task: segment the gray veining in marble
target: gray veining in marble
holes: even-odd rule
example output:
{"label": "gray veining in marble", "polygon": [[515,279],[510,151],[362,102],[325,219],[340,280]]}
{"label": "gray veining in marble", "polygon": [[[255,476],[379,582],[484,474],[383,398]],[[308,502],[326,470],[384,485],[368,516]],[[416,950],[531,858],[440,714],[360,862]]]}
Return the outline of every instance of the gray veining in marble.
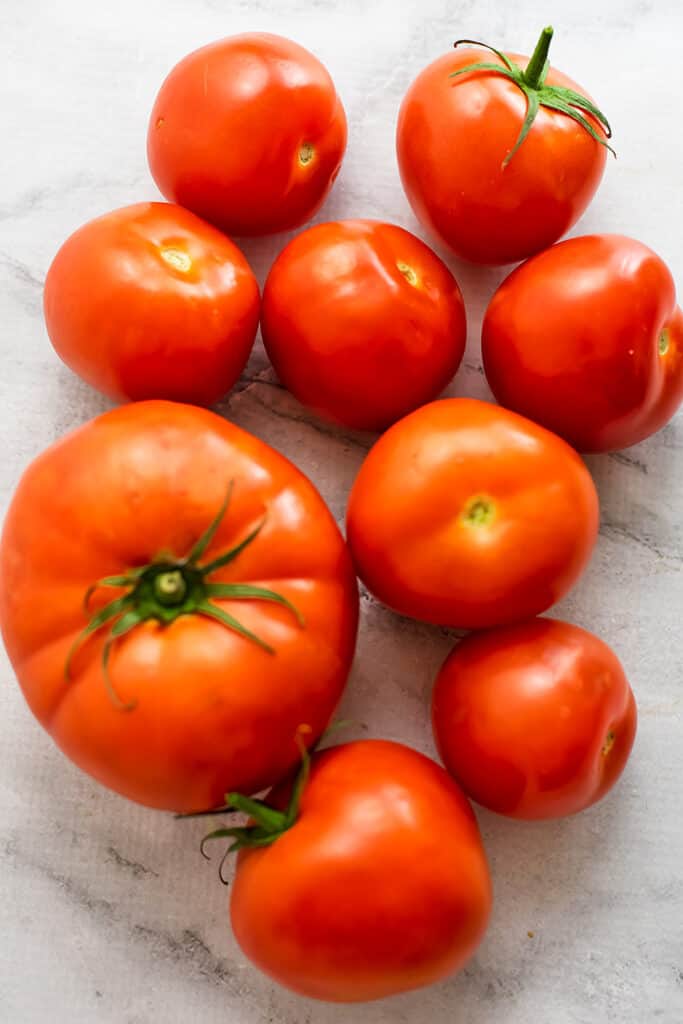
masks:
{"label": "gray veining in marble", "polygon": [[[244,961],[227,927],[227,893],[196,851],[203,828],[140,808],[99,788],[62,757],[27,712],[4,654],[0,658],[0,1021],[7,1024],[179,1024],[198,1019],[205,1024],[381,1024],[430,1021],[434,1024],[667,1024],[683,1023],[683,784],[681,615],[683,539],[683,417],[656,437],[627,452],[589,459],[603,503],[600,542],[588,573],[555,612],[595,630],[617,649],[635,688],[640,708],[640,731],[631,764],[616,792],[601,805],[572,820],[525,826],[480,813],[494,875],[496,907],[489,935],[472,963],[460,976],[422,992],[359,1008],[310,1003],[275,987]],[[554,23],[553,61],[590,89],[612,120],[620,159],[610,162],[602,190],[578,229],[627,232],[657,248],[683,286],[680,111],[682,10],[677,0],[576,0],[572,3],[475,0],[118,0],[110,4],[73,0],[0,3],[0,366],[2,371],[0,513],[27,462],[54,438],[106,408],[106,402],[62,367],[47,342],[41,315],[41,286],[51,257],[65,236],[88,218],[117,206],[157,195],[145,163],[145,123],[157,87],[169,67],[190,49],[223,35],[251,29],[279,31],[310,47],[330,67],[350,117],[349,151],[337,185],[320,218],[375,216],[418,230],[400,188],[393,153],[393,129],[400,97],[416,72],[460,36],[484,38],[511,49],[529,50],[543,24]],[[426,711],[431,680],[452,639],[447,633],[398,618],[364,595],[359,651],[342,713],[375,733],[433,752]],[[243,380],[220,411],[279,448],[313,478],[341,522],[347,492],[370,440],[317,423],[277,384],[258,343]],[[503,273],[451,262],[466,297],[471,328],[465,363],[448,393],[488,396],[477,349],[482,309]],[[244,244],[261,282],[284,237]]]}

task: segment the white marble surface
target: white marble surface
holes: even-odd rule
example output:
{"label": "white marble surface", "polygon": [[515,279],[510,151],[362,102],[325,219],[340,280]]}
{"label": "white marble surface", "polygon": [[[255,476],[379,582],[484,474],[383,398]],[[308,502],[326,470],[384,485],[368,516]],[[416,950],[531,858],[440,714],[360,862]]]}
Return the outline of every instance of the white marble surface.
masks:
{"label": "white marble surface", "polygon": [[[589,460],[601,495],[603,521],[597,553],[583,581],[555,612],[597,631],[618,650],[634,685],[640,706],[640,731],[631,764],[614,795],[574,820],[526,826],[479,814],[493,869],[497,902],[489,935],[471,966],[457,978],[426,991],[363,1007],[328,1006],[300,1000],[269,983],[245,962],[227,929],[226,892],[196,849],[203,828],[137,807],[99,788],[63,758],[27,712],[4,655],[0,663],[0,1020],[6,1024],[178,1024],[193,1020],[239,1024],[381,1024],[430,1021],[434,1024],[680,1024],[683,1019],[683,760],[681,693],[683,419],[627,453]],[[54,438],[104,409],[107,404],[61,366],[48,344],[41,316],[41,287],[49,260],[65,236],[84,221],[110,208],[157,195],[145,164],[145,123],[157,87],[168,68],[190,49],[231,32],[255,29],[279,31],[308,46],[328,64],[351,121],[349,151],[338,183],[321,217],[375,216],[418,230],[400,188],[392,146],[398,101],[416,72],[463,34],[525,52],[548,20],[555,24],[554,62],[591,90],[613,121],[618,155],[579,230],[625,231],[652,245],[665,257],[683,288],[680,101],[682,13],[678,0],[587,0],[510,3],[466,0],[118,0],[109,4],[78,0],[0,3],[0,374],[2,379],[0,497],[3,511],[25,464]],[[452,641],[447,632],[403,621],[364,597],[359,650],[343,711],[371,731],[431,751],[426,705],[433,674]],[[293,458],[313,478],[341,522],[347,491],[369,441],[319,425],[277,385],[258,344],[246,375],[222,411]],[[486,396],[477,347],[481,311],[502,273],[453,264],[470,310],[469,353],[450,392]],[[283,237],[245,245],[261,281]]]}

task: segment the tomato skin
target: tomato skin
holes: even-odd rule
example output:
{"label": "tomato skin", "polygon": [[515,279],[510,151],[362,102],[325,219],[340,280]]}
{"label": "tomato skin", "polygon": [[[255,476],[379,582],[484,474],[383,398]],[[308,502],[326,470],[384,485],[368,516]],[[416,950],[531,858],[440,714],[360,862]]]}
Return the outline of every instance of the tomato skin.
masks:
{"label": "tomato skin", "polygon": [[477,825],[470,806],[440,766],[408,747],[387,741],[373,740],[344,744],[314,756],[297,823],[270,847],[241,850],[231,895],[231,923],[244,954],[275,980],[305,996],[336,1002],[363,1002],[429,984],[458,969],[471,956],[484,934],[491,907],[490,877]]}
{"label": "tomato skin", "polygon": [[[569,116],[541,106],[528,135],[507,166],[502,163],[517,139],[526,113],[526,97],[513,82],[496,73],[476,72],[453,79],[450,73],[478,61],[503,64],[493,52],[480,48],[460,48],[435,60],[417,76],[403,99],[397,125],[397,156],[404,189],[418,220],[459,256],[476,263],[503,264],[525,259],[556,241],[580,218],[601,182],[606,160],[606,150]],[[546,83],[588,93],[566,76],[551,67]],[[508,53],[508,59],[525,69],[529,58]]]}
{"label": "tomato skin", "polygon": [[450,381],[461,362],[466,340],[466,320],[462,294],[449,269],[424,243],[400,227],[371,220],[350,220],[312,226],[290,242],[274,263],[265,285],[261,323],[265,347],[281,381],[302,402],[323,417],[356,429],[381,430],[416,407],[436,397]]}
{"label": "tomato skin", "polygon": [[67,239],[55,257],[46,276],[44,308],[48,334],[59,357],[86,382],[118,401],[164,398],[210,406],[224,396],[236,382],[247,361],[257,332],[260,302],[258,284],[244,256],[226,236],[182,207],[155,201],[122,208],[88,222]]}
{"label": "tomato skin", "polygon": [[[341,695],[353,656],[357,618],[357,590],[345,544],[331,516],[314,487],[291,463],[260,441],[205,409],[166,402],[146,402],[123,406],[91,421],[47,449],[25,471],[10,505],[0,544],[0,621],[6,648],[29,706],[67,756],[108,787],[142,804],[184,812],[221,805],[225,791],[255,792],[277,781],[297,763],[296,729],[304,722],[311,727],[311,742],[323,731]],[[272,654],[217,622],[197,614],[182,614],[169,625],[147,620],[121,638],[112,647],[109,671],[120,700],[136,704],[128,712],[112,703],[104,683],[102,660],[105,631],[96,632],[75,652],[67,679],[66,662],[72,643],[90,619],[82,605],[87,588],[97,580],[150,562],[162,551],[184,558],[217,514],[230,480],[235,480],[230,506],[206,553],[210,558],[232,546],[267,515],[260,534],[232,563],[215,572],[212,581],[268,584],[295,604],[305,619],[302,627],[284,607],[256,600],[213,601],[272,646]],[[93,596],[91,611],[97,611],[121,591],[99,589]]]}
{"label": "tomato skin", "polygon": [[311,218],[324,201],[338,173],[345,150],[347,133],[345,112],[327,70],[308,50],[285,38],[267,33],[251,33],[228,37],[190,53],[173,68],[162,85],[151,113],[147,144],[149,167],[158,187],[167,198],[180,203],[232,235],[260,235],[296,228]]}
{"label": "tomato skin", "polygon": [[371,449],[353,485],[347,510],[347,536],[358,574],[375,596],[401,614],[432,623],[463,628],[481,628],[519,620],[547,609],[573,585],[589,559],[597,535],[599,514],[597,494],[588,471],[576,453],[559,438],[527,420],[489,403],[470,399],[444,399],[423,407],[390,428]]}
{"label": "tomato skin", "polygon": [[636,703],[620,662],[612,650],[595,635],[562,621],[535,619],[517,625],[500,628],[465,638],[449,655],[438,675],[434,691],[432,713],[435,739],[446,768],[472,799],[498,813],[521,819],[554,818],[579,812],[602,798],[620,777],[633,746],[637,723]]}
{"label": "tomato skin", "polygon": [[[516,269],[501,285],[489,304],[482,328],[482,352],[487,379],[498,401],[555,431],[580,451],[603,452],[636,444],[661,428],[672,417],[683,399],[683,314],[676,304],[675,286],[667,266],[651,249],[636,241],[616,234],[575,237],[550,248]],[[666,330],[667,352],[661,354],[658,346]]]}

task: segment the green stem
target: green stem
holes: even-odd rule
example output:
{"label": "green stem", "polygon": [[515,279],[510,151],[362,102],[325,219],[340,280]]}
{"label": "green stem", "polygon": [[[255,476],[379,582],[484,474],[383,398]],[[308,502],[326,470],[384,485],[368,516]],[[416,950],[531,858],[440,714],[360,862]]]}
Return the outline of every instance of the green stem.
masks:
{"label": "green stem", "polygon": [[553,27],[547,26],[542,31],[535,49],[523,74],[524,81],[530,88],[535,89],[540,87],[543,83],[547,74],[548,66],[548,54],[550,45],[553,35]]}
{"label": "green stem", "polygon": [[[553,28],[548,25],[542,32],[534,52],[525,70],[511,61],[506,54],[484,42],[469,40],[458,40],[455,45],[467,44],[485,48],[495,54],[502,63],[498,64],[491,61],[478,61],[458,68],[448,76],[465,83],[472,72],[484,72],[497,75],[509,80],[522,92],[526,101],[526,113],[515,143],[502,159],[502,168],[506,168],[529,134],[540,108],[544,107],[561,113],[572,119],[598,143],[615,154],[607,139],[611,138],[611,129],[607,118],[595,104],[580,92],[563,86],[546,84],[549,67],[548,54]],[[586,115],[596,119],[602,131],[597,130]]]}
{"label": "green stem", "polygon": [[170,625],[178,616],[192,614],[208,617],[253,643],[272,656],[275,650],[256,633],[244,626],[237,618],[211,599],[238,602],[244,600],[270,602],[287,609],[302,629],[306,626],[299,610],[284,595],[266,588],[246,583],[211,583],[210,578],[213,573],[235,561],[246,548],[255,541],[265,523],[265,516],[240,542],[203,565],[199,560],[209,548],[228,509],[234,486],[231,480],[224,499],[215,517],[185,557],[171,554],[158,557],[148,564],[134,568],[121,575],[104,577],[88,588],[85,595],[84,608],[87,615],[90,599],[101,586],[125,589],[126,593],[110,602],[96,612],[71,645],[65,662],[65,676],[70,679],[73,660],[78,650],[87,638],[104,627],[109,628],[102,647],[102,672],[112,702],[119,708],[131,709],[135,703],[124,704],[117,696],[108,672],[108,663],[114,641],[145,621],[154,620],[164,626]]}
{"label": "green stem", "polygon": [[[309,778],[310,768],[310,755],[303,738],[311,731],[309,726],[303,725],[298,728],[295,739],[301,753],[301,764],[293,781],[289,801],[284,812],[267,804],[264,800],[251,798],[238,793],[227,793],[225,799],[227,808],[237,810],[248,815],[251,820],[247,825],[228,828],[219,828],[205,835],[200,844],[200,851],[206,859],[205,846],[210,840],[230,838],[231,842],[220,862],[219,876],[226,885],[227,880],[223,873],[224,866],[230,854],[246,848],[259,848],[271,845],[296,824],[299,819],[301,800]],[[176,817],[197,817],[196,813]]]}

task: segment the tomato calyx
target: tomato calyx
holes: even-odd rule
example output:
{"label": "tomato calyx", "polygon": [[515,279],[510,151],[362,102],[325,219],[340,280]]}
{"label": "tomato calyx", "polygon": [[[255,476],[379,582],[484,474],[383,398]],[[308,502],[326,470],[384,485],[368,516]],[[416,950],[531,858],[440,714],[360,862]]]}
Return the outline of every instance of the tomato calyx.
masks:
{"label": "tomato calyx", "polygon": [[294,780],[288,804],[284,811],[271,806],[263,800],[236,793],[225,794],[225,807],[176,816],[180,818],[189,818],[240,812],[248,815],[251,820],[248,825],[217,829],[205,835],[200,844],[200,852],[205,859],[211,860],[204,847],[211,840],[227,838],[232,840],[220,861],[219,878],[226,886],[229,882],[224,873],[224,867],[231,854],[245,848],[257,848],[271,845],[295,824],[299,816],[301,798],[310,774],[310,754],[303,740],[303,734],[310,732],[309,726],[300,726],[296,734],[296,741],[300,751],[301,763]]}
{"label": "tomato calyx", "polygon": [[122,702],[113,685],[108,669],[113,643],[145,621],[153,620],[167,626],[181,615],[196,614],[211,618],[254,643],[270,654],[275,653],[272,647],[219,605],[214,600],[259,600],[279,604],[291,612],[301,627],[305,623],[297,608],[281,594],[263,587],[240,583],[216,583],[209,580],[210,576],[236,559],[256,538],[265,524],[265,516],[244,539],[217,557],[205,563],[199,562],[227,512],[235,482],[231,481],[218,513],[186,557],[179,559],[164,553],[150,563],[130,570],[123,575],[104,577],[90,586],[84,597],[84,610],[88,611],[91,598],[99,588],[111,587],[127,591],[96,612],[71,646],[65,664],[65,676],[70,679],[73,657],[86,639],[104,627],[110,627],[102,652],[102,672],[110,699],[120,709],[131,710],[136,704]]}
{"label": "tomato calyx", "polygon": [[[541,106],[566,114],[579,124],[593,139],[608,149],[616,157],[615,151],[606,140],[612,137],[611,127],[606,117],[594,103],[577,91],[564,87],[545,84],[549,68],[548,52],[553,35],[553,27],[547,26],[542,31],[538,42],[525,70],[512,62],[504,53],[488,44],[476,40],[462,39],[456,41],[453,46],[468,45],[480,46],[491,51],[502,61],[502,65],[489,61],[473,63],[452,73],[449,77],[453,78],[475,71],[486,71],[498,74],[513,81],[526,97],[527,109],[525,118],[515,144],[503,161],[503,167],[507,166],[525,140]],[[590,113],[599,123],[606,137],[601,136],[585,116]]]}

